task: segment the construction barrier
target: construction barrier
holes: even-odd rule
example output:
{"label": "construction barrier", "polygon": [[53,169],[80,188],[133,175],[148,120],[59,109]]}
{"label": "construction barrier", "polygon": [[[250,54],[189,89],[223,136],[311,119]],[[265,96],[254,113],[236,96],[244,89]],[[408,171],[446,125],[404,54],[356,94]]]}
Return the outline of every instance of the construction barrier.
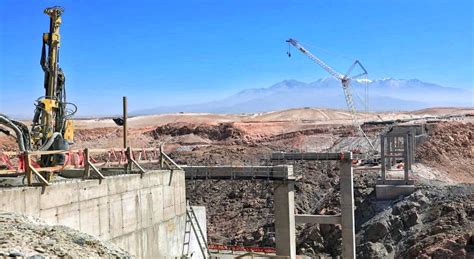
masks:
{"label": "construction barrier", "polygon": [[248,247],[229,245],[213,244],[209,244],[208,247],[209,250],[213,250],[217,252],[252,252],[261,253],[274,254],[276,253],[276,249],[271,247]]}
{"label": "construction barrier", "polygon": [[[96,149],[71,150],[65,151],[61,150],[53,151],[8,152],[0,152],[0,176],[8,176],[25,174],[30,186],[32,182],[32,175],[36,175],[37,180],[44,185],[49,185],[49,180],[45,179],[45,175],[51,175],[62,170],[71,169],[84,169],[84,178],[89,178],[91,170],[101,179],[105,178],[98,169],[113,166],[123,167],[128,171],[135,165],[143,174],[145,171],[139,164],[155,163],[159,164],[160,168],[177,169],[181,169],[168,155],[164,153],[162,147],[158,148],[128,148]],[[40,158],[46,155],[64,155],[64,162],[60,165],[46,167],[40,166]]]}

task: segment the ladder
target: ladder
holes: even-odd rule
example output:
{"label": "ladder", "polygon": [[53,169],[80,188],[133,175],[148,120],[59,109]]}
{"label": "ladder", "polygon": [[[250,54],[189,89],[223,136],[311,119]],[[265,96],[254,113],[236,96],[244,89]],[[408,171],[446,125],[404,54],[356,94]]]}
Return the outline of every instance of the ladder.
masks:
{"label": "ladder", "polygon": [[185,231],[183,243],[182,254],[183,257],[188,257],[190,256],[189,251],[189,247],[191,239],[191,222],[189,217],[188,216],[188,212],[186,216]]}
{"label": "ladder", "polygon": [[191,206],[187,206],[186,211],[186,216],[185,233],[183,246],[182,255],[188,257],[190,256],[189,252],[191,237],[191,233],[194,233],[200,249],[203,258],[208,258],[210,255],[206,240],[193,209]]}

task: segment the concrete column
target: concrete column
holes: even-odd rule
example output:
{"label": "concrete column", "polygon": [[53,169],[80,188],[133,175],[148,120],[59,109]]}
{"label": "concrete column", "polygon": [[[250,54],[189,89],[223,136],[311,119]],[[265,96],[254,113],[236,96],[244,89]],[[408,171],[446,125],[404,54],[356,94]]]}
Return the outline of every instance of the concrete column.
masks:
{"label": "concrete column", "polygon": [[415,138],[416,134],[416,130],[412,130],[409,136],[410,155],[410,165],[409,170],[413,169],[412,168],[412,166],[415,161],[415,156],[416,140]]}
{"label": "concrete column", "polygon": [[385,135],[382,135],[380,136],[381,140],[381,177],[382,181],[385,181],[386,163],[385,152],[385,141],[386,139]]}
{"label": "concrete column", "polygon": [[342,258],[346,259],[349,258],[355,258],[356,251],[355,250],[355,225],[354,212],[353,179],[353,171],[351,161],[351,159],[347,160],[340,161],[341,167],[340,185],[341,197],[341,208],[342,242]]}
{"label": "concrete column", "polygon": [[276,245],[277,255],[282,256],[287,256],[290,258],[296,258],[296,243],[294,207],[294,181],[275,181],[274,184],[275,223]]}
{"label": "concrete column", "polygon": [[[382,139],[383,137],[385,141],[384,146],[384,154],[389,155],[391,155],[392,146],[391,143],[392,140],[391,139],[389,136],[383,136]],[[388,164],[389,166],[392,162],[391,158],[388,158]],[[384,164],[386,164],[385,162],[384,160]]]}
{"label": "concrete column", "polygon": [[403,137],[404,145],[404,180],[407,181],[409,176],[408,176],[410,164],[409,159],[410,158],[409,147],[408,136],[409,136],[408,134]]}

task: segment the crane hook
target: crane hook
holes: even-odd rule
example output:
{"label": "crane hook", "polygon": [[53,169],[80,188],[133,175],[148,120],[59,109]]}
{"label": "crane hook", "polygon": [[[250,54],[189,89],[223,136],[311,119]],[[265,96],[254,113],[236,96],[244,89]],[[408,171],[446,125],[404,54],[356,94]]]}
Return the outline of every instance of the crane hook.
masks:
{"label": "crane hook", "polygon": [[291,57],[291,48],[289,42],[288,44],[288,51],[285,53],[287,54],[290,59]]}

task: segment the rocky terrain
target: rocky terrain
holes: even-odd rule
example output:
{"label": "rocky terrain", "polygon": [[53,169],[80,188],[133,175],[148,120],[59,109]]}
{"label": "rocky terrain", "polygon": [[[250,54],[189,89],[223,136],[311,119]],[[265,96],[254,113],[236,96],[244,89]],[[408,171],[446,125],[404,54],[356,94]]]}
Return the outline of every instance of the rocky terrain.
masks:
{"label": "rocky terrain", "polygon": [[84,257],[132,258],[127,252],[108,242],[101,241],[96,238],[65,226],[57,226],[49,225],[37,218],[15,214],[8,212],[0,212],[0,256],[5,257],[52,258],[86,258]]}
{"label": "rocky terrain", "polygon": [[[473,118],[468,118],[462,121],[435,122],[426,125],[428,136],[423,144],[417,147],[417,162],[414,166],[414,177],[417,181],[417,191],[408,197],[392,201],[376,201],[374,189],[377,173],[373,171],[355,171],[355,186],[357,249],[359,258],[462,258],[474,256],[474,178],[473,171],[474,141],[472,133],[474,129]],[[286,111],[248,115],[230,115],[182,114],[135,117],[130,120],[129,141],[133,147],[157,146],[166,142],[165,150],[178,164],[197,165],[270,165],[269,154],[275,151],[316,151],[350,149],[357,147],[360,139],[350,137],[354,133],[347,113],[335,110],[309,109],[297,109]],[[269,247],[274,246],[273,201],[272,182],[266,181],[187,181],[187,197],[193,205],[202,205],[207,207],[208,233],[210,243]],[[337,163],[292,161],[296,175],[301,177],[296,184],[296,207],[298,213],[319,214],[339,214],[339,171]],[[339,226],[305,224],[297,227],[297,253],[312,256],[338,256],[341,252],[341,232]],[[110,120],[83,120],[77,122],[76,142],[74,148],[112,148],[121,146],[121,130]],[[414,118],[420,119],[448,111],[453,114],[461,114],[467,110],[451,109],[431,109],[409,113],[385,113],[378,116],[391,120]],[[0,135],[0,150],[15,150],[15,142]],[[369,136],[375,140],[382,127],[371,126],[365,128]],[[367,119],[376,119],[376,114],[368,114]]]}
{"label": "rocky terrain", "polygon": [[[427,170],[441,172],[450,184],[434,179],[424,178],[421,172],[414,172],[418,180],[416,193],[404,199],[387,202],[376,200],[374,190],[376,174],[372,172],[357,171],[355,177],[356,221],[357,227],[358,255],[363,258],[385,258],[389,257],[404,258],[426,257],[441,258],[462,258],[473,255],[474,203],[474,180],[472,160],[474,142],[472,136],[474,124],[461,122],[446,122],[426,125],[429,137],[417,150],[418,167]],[[206,206],[208,210],[208,232],[211,242],[247,246],[273,246],[272,187],[270,182],[245,181],[241,182],[217,181],[194,181],[187,184],[187,195],[193,204]],[[284,134],[270,138],[262,138],[258,141],[245,142],[239,139],[240,135],[228,137],[226,144],[221,143],[213,145],[197,146],[186,152],[171,152],[172,157],[181,164],[198,165],[239,165],[248,164],[269,165],[268,154],[274,151],[289,151],[298,149],[299,138],[306,135],[301,131],[296,134]],[[296,184],[296,205],[298,213],[321,214],[339,214],[338,169],[336,164],[297,161],[294,165],[296,174],[303,177]],[[298,250],[300,254],[336,256],[340,254],[341,235],[339,226],[321,225],[298,226]],[[329,133],[322,129],[313,131],[308,135],[316,136]],[[345,136],[347,132],[340,131],[335,138]],[[326,138],[327,142],[337,143],[332,138]],[[287,141],[281,141],[283,135],[288,135]],[[339,132],[335,127],[332,132]]]}
{"label": "rocky terrain", "polygon": [[[469,184],[447,185],[440,183],[418,183],[417,192],[406,198],[394,201],[376,201],[374,190],[375,173],[357,171],[355,178],[356,222],[357,226],[358,254],[362,258],[375,258],[400,257],[407,258],[424,257],[444,258],[455,257],[462,258],[473,252],[474,206],[474,186]],[[211,242],[247,246],[274,246],[272,184],[266,181],[247,181],[241,182],[219,181],[195,181],[187,183],[187,195],[193,204],[206,206],[208,214],[208,232]],[[338,188],[338,169],[336,164],[330,164],[311,162],[298,162],[294,164],[296,174],[304,176],[296,183],[296,206],[298,213],[319,214],[336,214],[340,212]],[[300,254],[336,256],[341,254],[341,234],[339,226],[325,225],[307,225],[298,227],[298,250]],[[228,148],[207,148],[200,155],[180,153],[175,159],[182,162],[186,161],[190,164],[202,164],[208,161],[225,164],[268,164],[261,152],[271,150],[262,148]]]}

